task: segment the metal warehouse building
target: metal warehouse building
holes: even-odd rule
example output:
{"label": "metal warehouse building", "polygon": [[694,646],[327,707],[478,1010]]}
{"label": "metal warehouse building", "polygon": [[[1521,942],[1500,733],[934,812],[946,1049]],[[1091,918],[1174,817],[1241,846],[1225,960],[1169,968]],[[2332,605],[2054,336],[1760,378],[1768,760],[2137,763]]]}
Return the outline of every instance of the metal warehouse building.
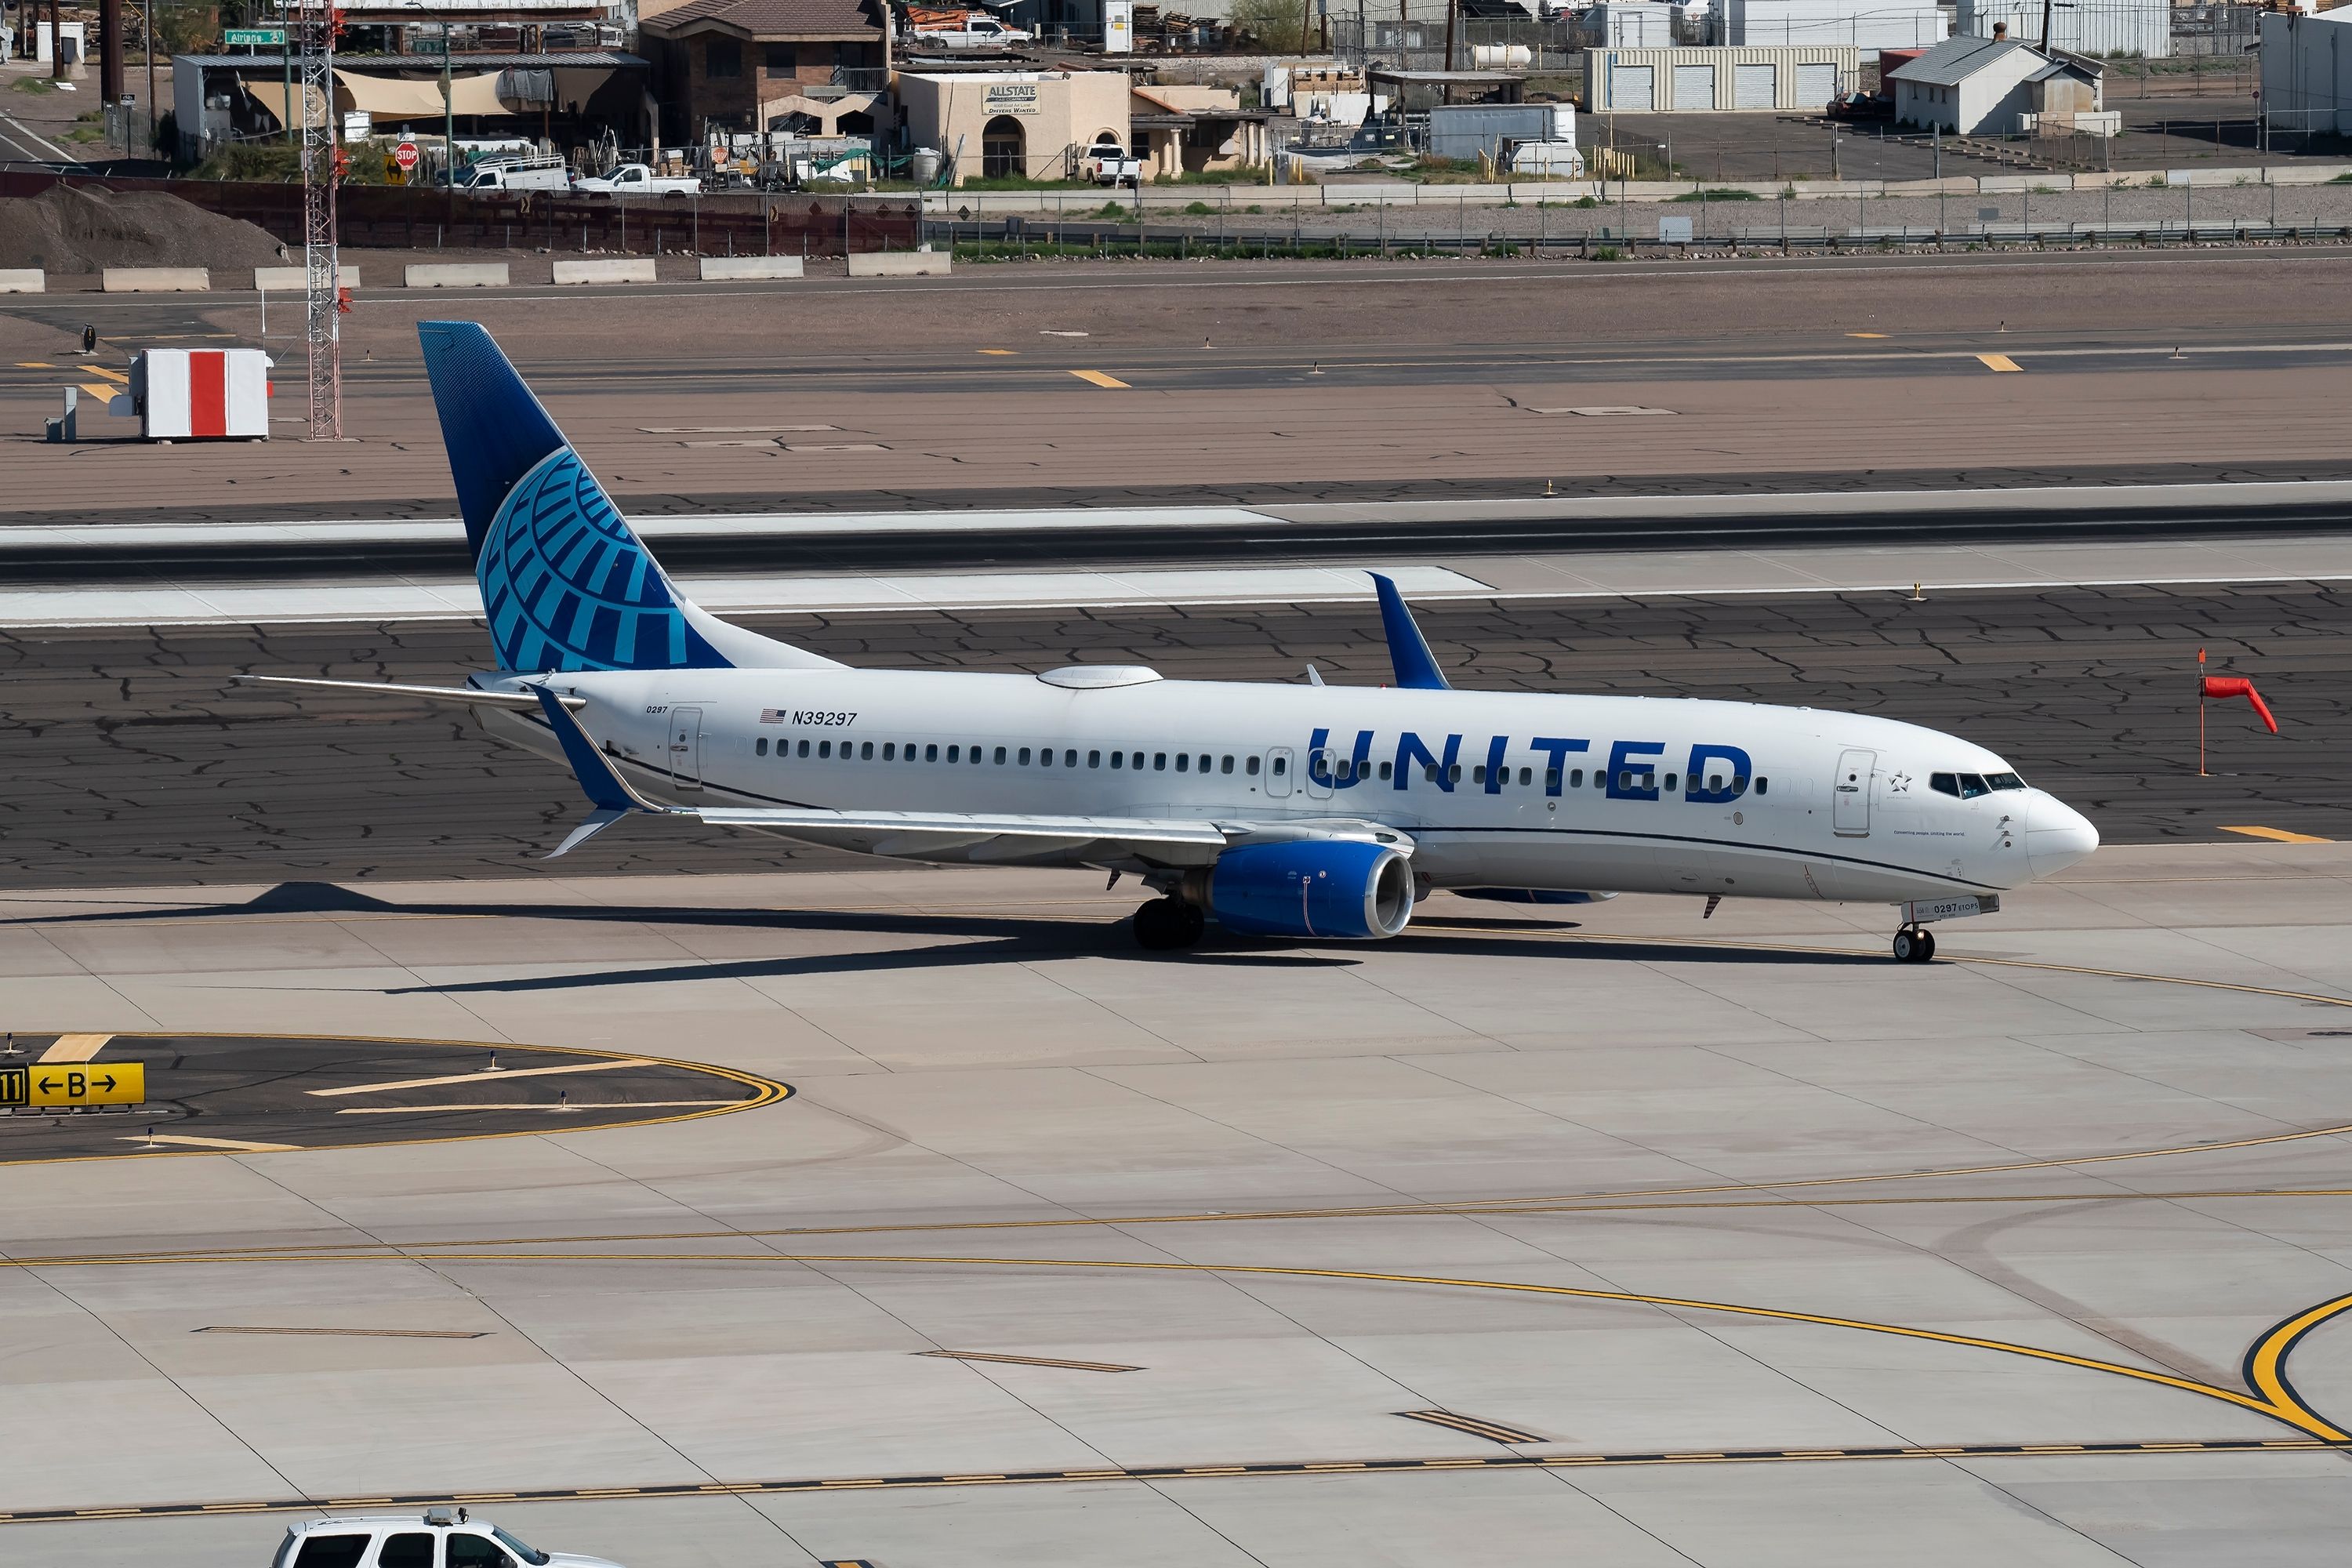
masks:
{"label": "metal warehouse building", "polygon": [[1819,110],[1853,87],[1859,72],[1859,50],[1843,46],[1793,46],[1790,47],[1588,49],[1584,55],[1587,112],[1690,112],[1717,110]]}
{"label": "metal warehouse building", "polygon": [[2050,29],[2048,45],[2058,50],[2094,55],[2137,55],[2152,58],[2170,56],[2173,8],[2170,0],[2109,0],[2054,5],[2045,11],[2039,0],[1958,0],[1956,32],[1990,39],[1997,25],[2005,25],[2007,38],[2042,45],[2045,16]]}

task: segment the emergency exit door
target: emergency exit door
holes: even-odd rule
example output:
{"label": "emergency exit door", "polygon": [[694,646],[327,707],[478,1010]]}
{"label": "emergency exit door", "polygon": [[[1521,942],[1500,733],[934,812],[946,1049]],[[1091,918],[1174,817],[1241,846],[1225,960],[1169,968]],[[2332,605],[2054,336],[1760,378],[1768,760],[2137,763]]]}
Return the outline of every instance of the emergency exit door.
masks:
{"label": "emergency exit door", "polygon": [[1839,836],[1866,837],[1870,830],[1870,797],[1874,785],[1875,752],[1867,750],[1848,750],[1842,752],[1832,784],[1832,829]]}
{"label": "emergency exit door", "polygon": [[668,746],[668,766],[677,787],[683,789],[698,789],[702,787],[702,741],[703,710],[698,706],[672,708]]}

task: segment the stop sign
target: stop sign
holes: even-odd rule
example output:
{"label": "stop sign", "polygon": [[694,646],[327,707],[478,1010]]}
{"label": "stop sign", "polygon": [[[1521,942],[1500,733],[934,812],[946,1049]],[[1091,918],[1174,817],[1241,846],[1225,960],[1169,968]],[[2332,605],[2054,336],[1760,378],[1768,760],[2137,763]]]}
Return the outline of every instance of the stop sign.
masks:
{"label": "stop sign", "polygon": [[419,159],[418,150],[413,142],[404,141],[396,145],[394,156],[398,166],[404,172],[415,170]]}

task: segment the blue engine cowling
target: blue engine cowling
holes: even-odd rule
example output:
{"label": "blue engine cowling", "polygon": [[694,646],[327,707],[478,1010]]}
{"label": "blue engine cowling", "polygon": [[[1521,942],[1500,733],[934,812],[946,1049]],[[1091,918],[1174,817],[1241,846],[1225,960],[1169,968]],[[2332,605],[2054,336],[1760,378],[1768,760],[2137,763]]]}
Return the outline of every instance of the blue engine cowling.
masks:
{"label": "blue engine cowling", "polygon": [[1243,934],[1349,940],[1377,940],[1396,936],[1405,930],[1413,909],[1413,884],[1409,858],[1394,847],[1351,840],[1305,840],[1243,846],[1225,851],[1210,870],[1197,900],[1225,928]]}

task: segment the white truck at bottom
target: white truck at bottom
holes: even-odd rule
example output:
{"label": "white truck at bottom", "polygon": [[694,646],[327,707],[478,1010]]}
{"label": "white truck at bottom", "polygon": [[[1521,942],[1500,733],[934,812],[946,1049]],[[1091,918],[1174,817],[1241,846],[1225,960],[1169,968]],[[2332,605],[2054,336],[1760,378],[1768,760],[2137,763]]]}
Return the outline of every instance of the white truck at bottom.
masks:
{"label": "white truck at bottom", "polygon": [[541,1551],[488,1521],[469,1519],[466,1509],[435,1509],[420,1514],[331,1517],[291,1524],[273,1560],[272,1568],[621,1568],[604,1559]]}

